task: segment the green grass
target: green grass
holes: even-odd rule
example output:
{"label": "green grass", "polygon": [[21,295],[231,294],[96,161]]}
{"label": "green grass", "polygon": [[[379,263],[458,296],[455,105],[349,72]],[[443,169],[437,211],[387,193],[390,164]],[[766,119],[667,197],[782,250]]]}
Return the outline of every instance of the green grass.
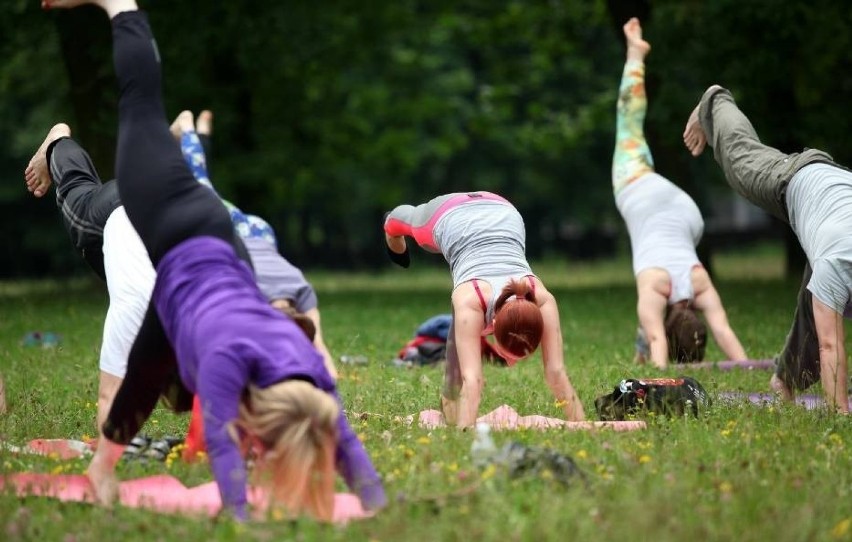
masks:
{"label": "green grass", "polygon": [[[437,369],[399,370],[387,363],[424,318],[449,310],[449,277],[445,268],[394,270],[378,275],[317,273],[310,276],[320,294],[326,338],[334,354],[366,354],[371,363],[363,368],[341,367],[340,388],[352,422],[384,478],[391,505],[376,518],[342,527],[317,525],[309,521],[240,525],[231,522],[168,516],[121,508],[110,511],[90,506],[0,494],[0,539],[9,540],[622,540],[852,540],[852,424],[849,419],[792,407],[757,408],[744,404],[718,404],[702,419],[651,420],[647,431],[628,434],[527,431],[495,435],[498,444],[510,439],[553,448],[573,457],[590,478],[589,487],[562,488],[544,477],[510,480],[498,473],[483,480],[470,464],[471,433],[448,429],[430,431],[406,425],[403,416],[436,407],[442,373]],[[17,445],[37,437],[83,438],[94,433],[98,346],[107,299],[102,286],[87,281],[0,284],[0,370],[6,379],[10,412],[0,419],[0,439]],[[592,417],[594,397],[609,391],[621,378],[652,374],[631,364],[636,297],[627,261],[588,264],[544,263],[534,267],[559,300],[569,374]],[[732,321],[751,358],[769,358],[780,348],[789,325],[798,283],[780,279],[781,259],[774,250],[718,256],[716,281]],[[487,367],[482,413],[506,402],[523,413],[560,414],[545,386],[537,357],[510,370]],[[769,373],[707,371],[697,375],[708,390],[765,391]],[[85,461],[61,461],[0,451],[0,471],[84,472]],[[122,478],[170,471],[190,486],[211,479],[206,465],[121,464]],[[20,338],[29,330],[48,330],[63,334],[62,348],[51,350],[21,347]],[[187,420],[158,409],[145,429],[152,434],[181,434]],[[721,359],[721,352],[711,343],[707,359]],[[463,491],[475,480],[481,480],[474,492]]]}

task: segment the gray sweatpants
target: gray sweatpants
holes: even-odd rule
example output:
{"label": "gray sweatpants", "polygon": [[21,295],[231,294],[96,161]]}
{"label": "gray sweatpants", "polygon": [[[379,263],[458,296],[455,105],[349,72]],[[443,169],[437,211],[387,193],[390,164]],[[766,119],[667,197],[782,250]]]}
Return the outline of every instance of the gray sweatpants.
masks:
{"label": "gray sweatpants", "polygon": [[[705,92],[699,104],[699,120],[708,142],[714,151],[714,157],[723,170],[727,181],[735,191],[762,209],[789,224],[785,195],[787,186],[797,171],[811,163],[828,163],[834,165],[831,156],[820,150],[806,149],[801,153],[786,154],[761,143],[751,123],[739,109],[729,90],[713,86]],[[812,296],[806,287],[811,275],[811,265],[806,265],[792,325],[782,351],[776,359],[776,374],[791,389],[802,391],[820,379],[819,351],[812,306]]]}

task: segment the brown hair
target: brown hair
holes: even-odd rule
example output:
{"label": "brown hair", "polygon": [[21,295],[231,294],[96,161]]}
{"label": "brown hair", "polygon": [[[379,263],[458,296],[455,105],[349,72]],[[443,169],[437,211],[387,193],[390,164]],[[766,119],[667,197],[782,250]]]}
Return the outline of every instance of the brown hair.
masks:
{"label": "brown hair", "polygon": [[665,322],[665,332],[668,345],[669,358],[679,363],[685,363],[701,361],[704,357],[707,339],[707,332],[706,325],[691,307],[681,304],[676,304],[668,307]]}
{"label": "brown hair", "polygon": [[249,387],[248,400],[241,403],[237,425],[246,435],[247,440],[260,444],[251,477],[252,483],[266,490],[266,511],[272,513],[283,512],[287,518],[307,513],[319,520],[332,520],[334,508],[335,453],[337,438],[338,403],[331,395],[302,380],[287,380],[265,388]]}
{"label": "brown hair", "polygon": [[[495,304],[494,336],[496,341],[511,354],[520,357],[524,357],[534,352],[539,345],[543,334],[543,318],[530,285],[527,280],[512,280],[503,289]],[[511,302],[507,302],[513,295],[516,299]]]}

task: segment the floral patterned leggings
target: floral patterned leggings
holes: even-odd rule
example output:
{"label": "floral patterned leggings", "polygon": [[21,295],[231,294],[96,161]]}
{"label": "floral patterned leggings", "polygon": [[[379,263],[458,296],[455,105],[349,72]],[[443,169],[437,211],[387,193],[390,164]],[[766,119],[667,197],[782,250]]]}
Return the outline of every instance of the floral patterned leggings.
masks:
{"label": "floral patterned leggings", "polygon": [[643,175],[654,170],[652,155],[645,139],[643,126],[647,107],[647,100],[644,81],[645,67],[643,61],[629,60],[625,64],[620,85],[617,104],[616,141],[613,158],[612,173],[613,192],[616,196],[623,188]]}

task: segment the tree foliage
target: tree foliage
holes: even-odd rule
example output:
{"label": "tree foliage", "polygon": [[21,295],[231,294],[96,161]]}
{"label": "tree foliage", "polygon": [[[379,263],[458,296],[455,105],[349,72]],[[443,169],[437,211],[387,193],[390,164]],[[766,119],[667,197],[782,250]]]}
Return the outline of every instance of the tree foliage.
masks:
{"label": "tree foliage", "polygon": [[[609,175],[614,127],[614,103],[624,55],[618,20],[633,10],[647,16],[645,31],[654,48],[648,62],[650,106],[647,128],[658,170],[693,193],[705,209],[711,196],[727,190],[712,159],[690,160],[679,139],[685,119],[705,87],[716,81],[730,87],[766,142],[791,152],[805,145],[827,149],[840,163],[852,163],[844,137],[851,127],[845,105],[852,91],[849,26],[852,13],[841,1],[817,0],[807,3],[758,0],[623,2],[547,0],[492,2],[472,0],[345,2],[157,2],[145,0],[163,59],[166,103],[169,113],[207,108],[215,112],[213,178],[222,193],[246,210],[265,217],[276,227],[285,253],[300,265],[367,265],[382,261],[379,222],[384,211],[401,202],[417,203],[444,192],[485,189],[501,193],[517,204],[526,218],[530,253],[564,252],[566,235],[578,231],[624,231],[611,200]],[[0,199],[9,255],[0,261],[6,274],[39,271],[63,272],[73,259],[52,204],[32,201],[22,187],[21,171],[44,133],[57,120],[68,120],[106,179],[111,176],[116,118],[107,18],[92,7],[74,13],[41,13],[35,1],[11,0],[0,7],[0,134],[7,143],[0,151]]]}

